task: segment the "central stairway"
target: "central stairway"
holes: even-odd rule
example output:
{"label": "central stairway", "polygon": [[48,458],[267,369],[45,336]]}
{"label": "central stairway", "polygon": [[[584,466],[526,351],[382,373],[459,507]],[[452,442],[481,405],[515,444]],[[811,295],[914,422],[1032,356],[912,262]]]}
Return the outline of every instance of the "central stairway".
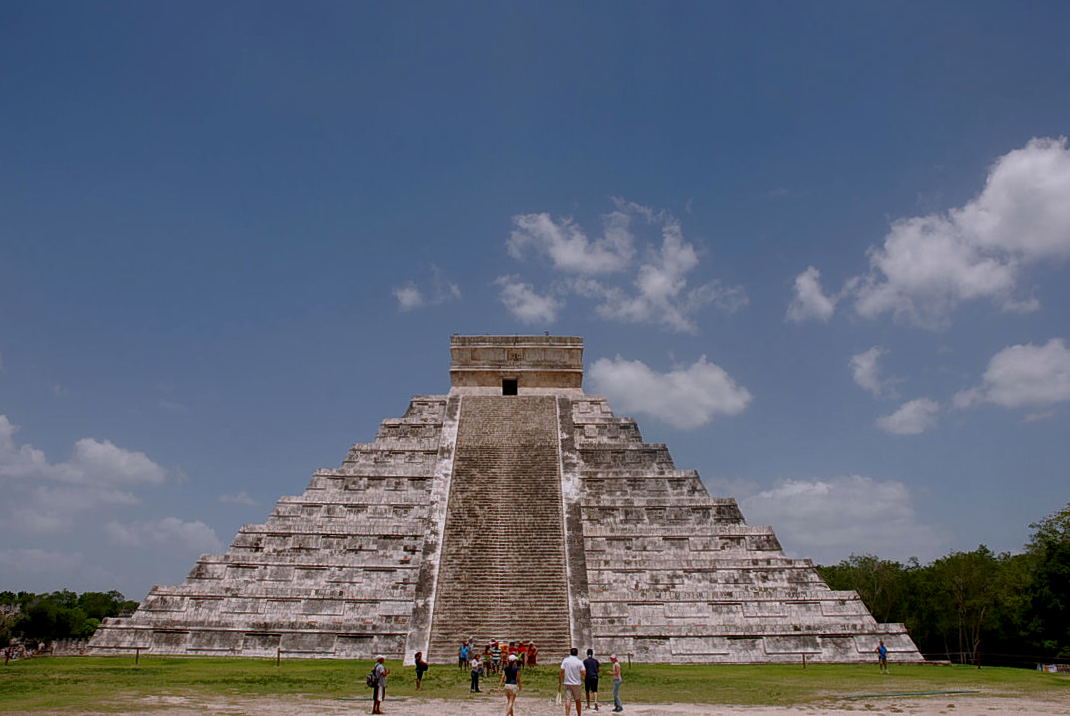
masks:
{"label": "central stairway", "polygon": [[544,664],[568,652],[570,632],[558,446],[558,424],[555,399],[550,396],[465,396],[462,402],[429,648],[429,659],[435,664],[455,661],[460,642],[472,636],[480,647],[490,639],[531,640],[538,646]]}

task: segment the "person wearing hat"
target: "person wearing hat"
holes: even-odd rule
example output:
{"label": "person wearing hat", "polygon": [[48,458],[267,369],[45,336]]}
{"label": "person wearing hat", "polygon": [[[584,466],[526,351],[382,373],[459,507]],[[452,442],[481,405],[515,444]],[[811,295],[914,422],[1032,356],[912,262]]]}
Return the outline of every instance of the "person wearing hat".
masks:
{"label": "person wearing hat", "polygon": [[387,681],[387,677],[390,672],[385,666],[385,658],[382,654],[375,657],[376,666],[372,669],[375,677],[375,684],[373,692],[373,707],[372,714],[382,714],[381,706],[382,702],[385,698],[385,693]]}
{"label": "person wearing hat", "polygon": [[507,708],[505,716],[514,716],[514,706],[518,693],[522,686],[520,675],[520,667],[517,656],[514,654],[508,656],[506,664],[502,671],[500,686],[504,690],[507,702]]}

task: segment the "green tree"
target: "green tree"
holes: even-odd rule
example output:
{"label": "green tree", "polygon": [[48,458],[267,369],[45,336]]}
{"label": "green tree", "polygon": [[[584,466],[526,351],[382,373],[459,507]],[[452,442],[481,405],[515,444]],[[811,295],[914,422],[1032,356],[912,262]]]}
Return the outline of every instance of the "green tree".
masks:
{"label": "green tree", "polygon": [[1005,555],[998,556],[982,545],[972,552],[954,552],[933,562],[929,568],[931,575],[930,587],[935,600],[931,605],[943,636],[946,651],[958,656],[958,660],[970,663],[977,661],[983,639],[996,623],[996,616],[1005,606],[1006,597],[1001,588],[1004,584],[1003,563],[1011,556]]}
{"label": "green tree", "polygon": [[1063,659],[1070,658],[1070,504],[1030,527],[1034,530],[1027,552],[1032,561],[1033,579],[1028,593],[1029,611],[1029,623],[1026,630],[1033,645],[1052,657]]}
{"label": "green tree", "polygon": [[65,589],[63,590],[55,591],[47,595],[48,600],[62,607],[70,609],[78,606],[78,594],[70,590]]}
{"label": "green tree", "polygon": [[117,591],[113,590],[105,593],[99,592],[85,592],[78,596],[77,603],[78,608],[82,609],[89,617],[101,620],[106,617],[116,617],[125,601],[124,595]]}
{"label": "green tree", "polygon": [[878,622],[902,622],[904,595],[906,584],[904,565],[898,562],[881,559],[873,555],[852,555],[847,559],[832,567],[818,567],[819,572],[830,588],[840,590],[855,590]]}

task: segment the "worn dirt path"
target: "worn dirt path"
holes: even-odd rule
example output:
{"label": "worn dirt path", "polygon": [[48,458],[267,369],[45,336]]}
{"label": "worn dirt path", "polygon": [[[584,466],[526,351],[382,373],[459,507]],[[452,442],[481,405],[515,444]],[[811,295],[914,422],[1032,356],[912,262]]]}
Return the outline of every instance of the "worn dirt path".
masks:
{"label": "worn dirt path", "polygon": [[[995,716],[999,714],[1015,714],[1043,716],[1070,715],[1070,697],[1058,701],[1002,698],[979,695],[945,695],[941,696],[834,701],[825,704],[787,707],[684,704],[626,704],[624,713],[633,716],[842,716],[864,714],[904,714],[908,716]],[[326,700],[285,697],[230,699],[170,696],[151,696],[127,704],[131,711],[119,712],[122,716],[150,713],[172,716],[192,716],[202,714],[265,716],[319,715],[336,716],[370,712],[370,702],[365,699]],[[405,698],[389,699],[384,705],[384,712],[393,716],[504,716],[504,698],[486,697],[450,700]],[[564,709],[547,698],[530,698],[520,697],[514,716],[562,716]],[[612,714],[612,709],[603,705],[600,711],[584,711],[584,716]]]}

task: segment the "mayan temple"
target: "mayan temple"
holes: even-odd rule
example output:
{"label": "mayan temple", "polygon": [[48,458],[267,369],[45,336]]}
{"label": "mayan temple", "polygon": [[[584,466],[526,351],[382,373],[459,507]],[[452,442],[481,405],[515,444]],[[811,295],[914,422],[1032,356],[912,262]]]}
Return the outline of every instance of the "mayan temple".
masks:
{"label": "mayan temple", "polygon": [[583,392],[582,339],[556,336],[452,336],[449,394],[413,396],[404,417],[383,421],[374,442],[353,444],[340,467],[317,470],[302,495],[282,497],[265,523],[243,525],[225,555],[203,555],[180,586],[155,586],[131,617],[105,620],[90,643],[93,654],[140,651],[160,654],[364,658],[380,652],[395,660],[423,650],[433,663],[452,662],[463,638],[535,641],[545,663],[554,663],[572,646],[631,655],[634,661],[684,663],[854,662],[872,659],[878,638],[885,641],[895,661],[922,659],[902,624],[877,624],[855,592],[830,591],[808,560],[785,557],[771,527],[747,525],[734,499],[710,497],[696,471],[677,469],[665,445],[644,442],[634,420],[615,416],[604,398]]}

